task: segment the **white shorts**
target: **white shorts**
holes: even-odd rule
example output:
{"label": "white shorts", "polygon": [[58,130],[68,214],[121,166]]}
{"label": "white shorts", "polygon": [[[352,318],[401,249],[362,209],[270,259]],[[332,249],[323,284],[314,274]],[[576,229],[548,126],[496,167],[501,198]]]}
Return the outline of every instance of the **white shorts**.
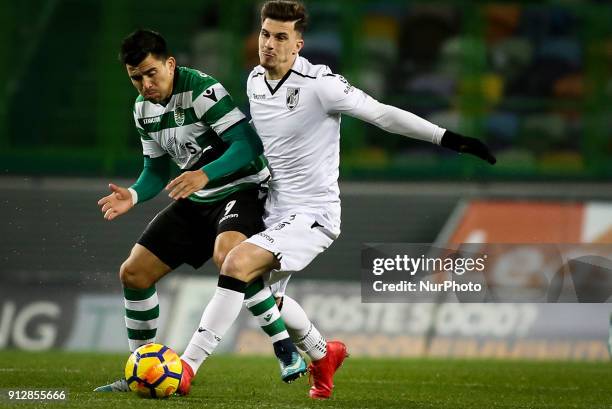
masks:
{"label": "white shorts", "polygon": [[271,271],[263,277],[266,284],[271,286],[273,294],[278,297],[283,295],[290,276],[293,272],[301,271],[314,260],[316,256],[328,248],[338,236],[326,229],[316,220],[316,216],[301,214],[293,214],[285,217],[262,232],[250,237],[246,241],[271,252],[280,261],[280,269]]}

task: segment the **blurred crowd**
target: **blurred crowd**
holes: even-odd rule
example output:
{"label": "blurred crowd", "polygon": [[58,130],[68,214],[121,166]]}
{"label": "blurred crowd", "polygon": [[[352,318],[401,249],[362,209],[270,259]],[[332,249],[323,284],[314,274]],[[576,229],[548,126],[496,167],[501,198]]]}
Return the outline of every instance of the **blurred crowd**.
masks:
{"label": "blurred crowd", "polygon": [[[326,64],[378,99],[414,112],[442,126],[485,139],[497,152],[501,165],[510,164],[525,171],[583,171],[591,157],[609,153],[612,130],[609,100],[612,93],[612,12],[602,13],[590,3],[572,3],[568,5],[544,5],[536,3],[463,4],[453,3],[409,3],[388,0],[353,3],[350,10],[347,2],[308,2],[311,18],[303,55],[313,62]],[[359,135],[344,135],[343,152],[346,160],[355,159],[382,166],[392,163],[436,163],[444,153],[425,146],[386,136],[374,127],[368,127]],[[210,53],[219,39],[230,34],[212,28],[219,26],[210,20],[202,23],[203,30],[194,38],[194,54],[203,66],[222,71],[224,52]],[[257,62],[257,7],[253,7],[253,32],[246,37],[243,62],[246,74]]]}
{"label": "blurred crowd", "polygon": [[[441,149],[388,134],[350,118],[343,118],[342,169],[344,177],[394,179],[487,176],[520,180],[535,178],[542,180],[579,178],[607,180],[612,176],[612,77],[612,3],[608,1],[564,0],[545,2],[487,2],[376,0],[306,0],[311,19],[302,54],[314,63],[326,64],[380,101],[406,109],[443,127],[485,140],[494,150],[499,161],[495,167],[479,168],[474,162]],[[168,2],[75,1],[49,2],[36,0],[11,4],[5,17],[8,37],[0,37],[15,61],[0,72],[7,91],[0,100],[0,144],[6,147],[11,170],[30,173],[33,167],[25,164],[24,157],[39,157],[38,148],[53,162],[38,168],[37,172],[75,173],[98,174],[103,170],[131,176],[141,166],[133,154],[141,149],[130,112],[134,92],[116,58],[117,46],[126,33],[138,27],[154,28],[166,36],[179,63],[197,68],[220,79],[244,110],[249,110],[244,88],[247,75],[258,62],[257,47],[261,1],[186,0],[168,16]],[[30,108],[33,94],[41,101],[53,101],[33,117]],[[47,78],[60,78],[69,73],[68,87],[58,81],[41,81],[41,66]],[[91,17],[91,25],[68,24],[86,14]]]}

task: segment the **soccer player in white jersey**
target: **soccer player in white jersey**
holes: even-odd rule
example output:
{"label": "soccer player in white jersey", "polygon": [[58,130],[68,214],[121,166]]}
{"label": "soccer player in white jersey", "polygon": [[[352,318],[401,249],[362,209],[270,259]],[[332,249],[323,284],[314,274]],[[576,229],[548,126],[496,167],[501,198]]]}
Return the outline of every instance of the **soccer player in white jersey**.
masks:
{"label": "soccer player in white jersey", "polygon": [[329,247],[340,233],[340,204],[338,182],[340,123],[341,113],[366,121],[388,131],[474,155],[493,164],[496,160],[484,144],[476,139],[462,136],[442,128],[406,111],[378,102],[323,65],[314,65],[298,55],[304,44],[302,36],[306,23],[306,10],[300,2],[287,0],[271,0],[262,6],[259,42],[260,65],[248,76],[247,88],[253,124],[262,141],[272,174],[264,215],[266,230],[251,237],[231,250],[221,267],[221,274],[228,278],[217,289],[204,312],[200,326],[219,336],[223,335],[238,316],[248,283],[261,276],[265,278],[266,286],[251,298],[264,297],[272,291],[279,302],[281,312],[295,344],[311,357],[310,371],[314,379],[309,396],[320,399],[329,398],[333,387],[333,375],[346,356],[346,347],[340,342],[327,342],[310,322],[300,305],[284,294],[290,274],[302,270],[319,254]]}
{"label": "soccer player in white jersey", "polygon": [[[154,197],[165,188],[175,201],[155,217],[147,227],[120,269],[120,277],[124,290],[125,320],[130,351],[156,339],[159,306],[155,283],[183,263],[198,267],[211,258],[220,267],[226,254],[237,244],[264,228],[262,221],[263,207],[262,186],[270,177],[260,140],[223,86],[210,76],[197,70],[177,66],[161,34],[148,30],[137,30],[123,40],[120,56],[132,83],[139,93],[133,111],[136,128],[143,146],[144,168],[135,184],[128,188],[110,184],[111,193],[98,201],[105,219],[113,220],[128,212],[136,205]],[[262,328],[270,337],[281,367],[281,378],[287,383],[306,373],[306,364],[292,342],[271,294],[248,307],[262,324]],[[197,371],[208,342],[214,335],[198,327],[181,359],[184,368],[178,392],[185,395],[189,392],[193,371]],[[128,390],[125,378],[100,387],[96,391],[120,392]],[[171,160],[181,169],[181,175],[169,181]]]}

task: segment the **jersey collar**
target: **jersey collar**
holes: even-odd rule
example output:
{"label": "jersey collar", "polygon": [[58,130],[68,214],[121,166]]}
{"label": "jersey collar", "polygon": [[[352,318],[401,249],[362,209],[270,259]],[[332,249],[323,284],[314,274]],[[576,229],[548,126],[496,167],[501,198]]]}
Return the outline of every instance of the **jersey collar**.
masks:
{"label": "jersey collar", "polygon": [[289,78],[292,73],[299,73],[299,69],[302,65],[301,58],[298,54],[292,66],[287,72],[279,81],[274,88],[271,86],[267,80],[264,71],[263,79],[271,94],[274,95],[277,90],[280,89],[284,82]]}

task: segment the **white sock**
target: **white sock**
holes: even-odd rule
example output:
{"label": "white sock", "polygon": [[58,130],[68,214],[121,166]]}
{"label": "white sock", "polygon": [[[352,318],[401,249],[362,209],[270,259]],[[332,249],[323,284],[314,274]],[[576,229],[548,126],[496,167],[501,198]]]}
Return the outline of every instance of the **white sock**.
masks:
{"label": "white sock", "polygon": [[214,350],[223,336],[237,318],[242,307],[244,296],[244,283],[240,281],[227,276],[220,276],[219,280],[219,284],[213,296],[204,310],[198,330],[193,335],[190,342],[181,358],[189,364],[195,373],[204,361]]}
{"label": "white sock", "polygon": [[300,305],[294,300],[286,295],[284,295],[281,311],[281,316],[284,320],[291,339],[297,347],[309,356],[312,361],[316,361],[325,357],[327,350],[327,342],[309,319],[306,313]]}

